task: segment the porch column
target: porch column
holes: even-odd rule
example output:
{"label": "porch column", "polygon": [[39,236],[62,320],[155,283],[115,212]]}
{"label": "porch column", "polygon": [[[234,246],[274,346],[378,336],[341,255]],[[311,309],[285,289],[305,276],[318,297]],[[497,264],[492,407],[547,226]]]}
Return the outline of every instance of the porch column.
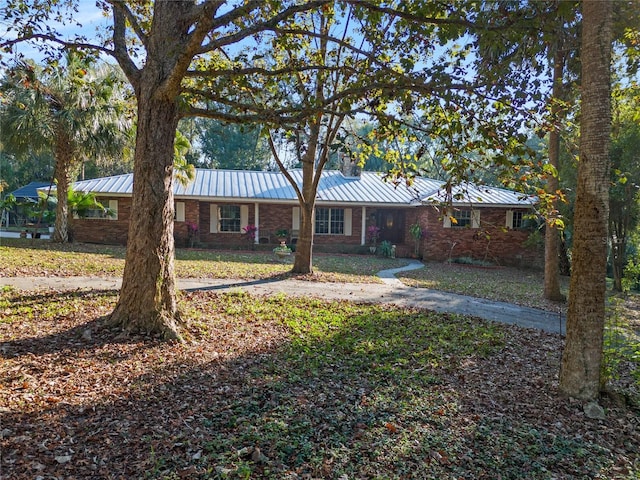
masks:
{"label": "porch column", "polygon": [[366,208],[364,205],[361,210],[361,245],[365,245],[366,243],[366,219],[367,217],[366,212]]}
{"label": "porch column", "polygon": [[259,244],[260,235],[259,210],[259,203],[256,202],[254,205],[254,220],[256,228],[254,242],[255,244]]}

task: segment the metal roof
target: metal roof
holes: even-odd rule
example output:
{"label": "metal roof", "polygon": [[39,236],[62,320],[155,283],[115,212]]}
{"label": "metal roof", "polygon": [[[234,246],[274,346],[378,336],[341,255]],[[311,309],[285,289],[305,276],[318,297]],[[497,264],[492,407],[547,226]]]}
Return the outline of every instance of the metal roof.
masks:
{"label": "metal roof", "polygon": [[37,182],[35,181],[19,188],[11,193],[16,199],[25,198],[37,201],[39,197],[38,195],[38,191],[46,187],[47,189],[50,184],[49,182]]}
{"label": "metal roof", "polygon": [[[453,186],[451,189],[451,197],[454,205],[472,205],[476,207],[485,205],[490,206],[518,206],[527,207],[533,205],[538,200],[534,197],[513,191],[495,187],[481,186],[467,183],[462,185]],[[439,203],[446,202],[447,198],[446,190],[440,187],[438,190],[422,198],[423,203]]]}
{"label": "metal roof", "polygon": [[[318,188],[317,203],[389,204],[394,205],[416,205],[445,200],[444,192],[441,181],[420,177],[416,177],[411,187],[404,184],[398,185],[385,181],[379,172],[363,172],[357,177],[348,177],[336,170],[328,170],[323,172]],[[218,200],[248,199],[257,201],[298,202],[293,188],[282,172],[196,169],[195,179],[185,187],[174,181],[174,195],[176,199],[187,198]],[[455,187],[465,193],[464,200],[454,198],[454,204],[483,203],[488,205],[527,206],[534,202],[529,198],[525,199],[515,192],[491,187]],[[82,181],[74,183],[74,190],[106,195],[131,195],[133,186],[133,174],[121,175]],[[289,171],[298,185],[302,184],[302,170],[297,169]]]}

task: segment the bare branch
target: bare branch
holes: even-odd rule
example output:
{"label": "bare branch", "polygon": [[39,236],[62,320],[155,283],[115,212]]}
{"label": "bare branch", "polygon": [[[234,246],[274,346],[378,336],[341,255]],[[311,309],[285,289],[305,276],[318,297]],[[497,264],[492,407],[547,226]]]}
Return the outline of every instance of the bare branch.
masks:
{"label": "bare branch", "polygon": [[[201,47],[197,53],[200,54],[216,50],[225,46],[231,45],[260,32],[272,29],[279,23],[297,13],[307,11],[321,6],[330,3],[330,0],[313,0],[305,3],[296,4],[284,10],[265,21],[243,29],[240,31],[217,39]],[[262,4],[261,0],[254,0],[241,7],[233,10],[227,14],[216,19],[216,24],[224,25],[220,21],[228,15],[235,13],[238,19],[249,8],[253,9]]]}
{"label": "bare branch", "polygon": [[148,44],[148,37],[142,29],[136,17],[127,6],[125,2],[120,0],[106,0],[107,3],[111,4],[115,14],[116,9],[124,15],[126,19],[129,23],[144,47],[147,48]]}
{"label": "bare branch", "polygon": [[[262,67],[250,67],[226,69],[209,70],[203,71],[191,70],[186,73],[185,78],[199,78],[230,77],[241,77],[251,75],[260,75],[264,77],[276,77],[288,74],[299,73],[318,70],[335,71],[343,70],[350,67],[340,66],[333,66],[311,65],[306,64],[302,66],[290,66],[272,70]],[[355,68],[350,68],[351,72],[356,72]]]}
{"label": "bare branch", "polygon": [[288,170],[280,158],[279,152],[278,151],[273,140],[272,132],[268,130],[267,140],[274,159],[279,168],[281,172],[287,179],[294,190],[298,199],[300,203],[304,203],[304,198],[302,193],[297,183]]}
{"label": "bare branch", "polygon": [[7,40],[0,42],[0,49],[10,48],[15,45],[32,40],[39,40],[54,43],[66,48],[70,48],[85,49],[105,53],[113,57],[114,52],[108,48],[98,45],[84,42],[74,41],[66,41],[55,37],[49,34],[30,34]]}

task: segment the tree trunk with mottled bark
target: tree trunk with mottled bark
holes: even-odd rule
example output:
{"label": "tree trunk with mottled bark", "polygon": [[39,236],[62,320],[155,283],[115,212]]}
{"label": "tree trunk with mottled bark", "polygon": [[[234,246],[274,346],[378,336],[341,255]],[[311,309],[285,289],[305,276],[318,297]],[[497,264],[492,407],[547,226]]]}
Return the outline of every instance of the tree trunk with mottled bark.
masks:
{"label": "tree trunk with mottled bark", "polygon": [[155,98],[152,91],[143,92],[139,103],[133,192],[124,275],[118,303],[110,318],[111,323],[122,327],[127,331],[156,332],[169,339],[180,339],[179,326],[181,322],[176,300],[174,268],[173,205],[173,145],[178,119],[176,99]]}
{"label": "tree trunk with mottled bark", "polygon": [[[545,231],[545,260],[544,283],[544,297],[553,301],[564,300],[564,295],[560,292],[559,271],[559,244],[560,240],[558,229],[553,221],[557,215],[557,201],[556,197],[559,186],[559,181],[557,175],[550,175],[546,184],[547,193],[553,197],[551,204],[552,216],[547,223]],[[560,138],[559,123],[559,107],[558,102],[561,95],[564,63],[562,51],[561,40],[557,40],[554,56],[553,87],[551,111],[554,126],[549,136],[549,163],[558,173],[559,169]]]}
{"label": "tree trunk with mottled bark", "polygon": [[110,323],[122,327],[125,332],[148,332],[159,335],[166,339],[181,339],[180,328],[182,321],[177,305],[174,265],[174,237],[173,162],[175,135],[180,114],[178,103],[181,80],[190,60],[180,42],[185,36],[190,23],[184,20],[193,7],[193,3],[186,1],[156,3],[151,36],[147,48],[147,58],[144,67],[138,74],[129,70],[138,105],[132,205],[128,233],[125,267],[119,300],[110,317]]}
{"label": "tree trunk with mottled bark", "polygon": [[313,273],[313,216],[314,202],[304,202],[301,206],[301,214],[300,231],[296,247],[294,263],[292,270],[293,273],[309,274]]}
{"label": "tree trunk with mottled bark", "polygon": [[572,269],[567,320],[567,333],[560,374],[560,390],[571,397],[592,401],[598,397],[601,386],[601,369],[605,312],[607,237],[609,181],[609,148],[611,123],[610,76],[611,50],[611,2],[590,0],[583,2],[583,22],[581,55],[582,65],[582,93],[580,155],[575,206]]}
{"label": "tree trunk with mottled bark", "polygon": [[301,160],[302,166],[302,185],[299,187],[302,195],[302,200],[300,204],[302,214],[299,239],[296,245],[296,252],[292,273],[308,274],[313,273],[313,259],[312,255],[313,247],[314,225],[314,219],[313,215],[317,190],[316,176],[320,175],[320,171],[316,170],[315,165],[315,160],[319,135],[319,121],[311,125],[311,133],[306,150]]}

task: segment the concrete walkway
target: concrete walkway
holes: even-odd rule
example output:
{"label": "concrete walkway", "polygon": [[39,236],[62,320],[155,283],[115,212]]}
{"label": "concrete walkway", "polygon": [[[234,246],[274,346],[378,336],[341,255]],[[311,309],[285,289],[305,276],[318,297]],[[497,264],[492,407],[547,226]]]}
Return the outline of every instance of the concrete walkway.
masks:
{"label": "concrete walkway", "polygon": [[[394,275],[399,272],[425,267],[421,262],[413,261],[408,266],[379,272],[382,284],[331,283],[306,281],[293,279],[275,280],[270,279],[262,280],[178,279],[178,288],[189,291],[202,290],[224,291],[241,290],[257,295],[285,294],[292,296],[310,296],[331,300],[347,300],[372,303],[387,303],[402,306],[429,309],[434,311],[470,315],[493,321],[564,334],[565,330],[565,319],[557,312],[552,312],[446,292],[405,286]],[[121,278],[75,277],[0,277],[0,286],[11,286],[20,290],[44,290],[49,289],[64,290],[87,289],[120,289]]]}

